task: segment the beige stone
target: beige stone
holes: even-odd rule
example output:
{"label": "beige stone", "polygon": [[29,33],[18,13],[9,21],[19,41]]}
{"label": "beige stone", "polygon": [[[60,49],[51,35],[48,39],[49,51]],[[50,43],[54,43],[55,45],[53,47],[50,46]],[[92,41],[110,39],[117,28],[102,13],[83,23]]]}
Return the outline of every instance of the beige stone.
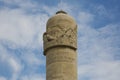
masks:
{"label": "beige stone", "polygon": [[44,45],[44,54],[46,57],[46,79],[49,80],[77,80],[77,51],[76,53],[77,47],[77,27],[76,23],[72,17],[71,17],[63,11],[58,11],[56,15],[52,17],[48,20],[47,25],[46,31],[43,35]]}

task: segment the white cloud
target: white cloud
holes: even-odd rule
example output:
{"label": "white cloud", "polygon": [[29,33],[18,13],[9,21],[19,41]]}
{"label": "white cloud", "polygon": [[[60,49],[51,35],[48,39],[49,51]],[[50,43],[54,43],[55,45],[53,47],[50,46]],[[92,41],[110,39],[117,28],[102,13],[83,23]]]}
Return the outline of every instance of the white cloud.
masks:
{"label": "white cloud", "polygon": [[72,13],[72,9],[75,8],[66,3],[61,3],[63,4],[59,3],[57,4],[59,5],[51,7],[44,5],[43,8],[50,16],[56,13],[56,11],[58,11],[62,9],[63,10],[67,12]]}
{"label": "white cloud", "polygon": [[90,80],[119,80],[120,68],[119,70],[120,64],[119,60],[118,62],[110,61],[103,61],[105,62],[102,61],[97,63],[92,64],[88,64],[79,66],[78,72],[79,74],[78,75],[80,76],[79,79],[80,80],[85,77],[89,77]]}
{"label": "white cloud", "polygon": [[13,69],[15,73],[17,73],[21,70],[21,66],[19,62],[18,64],[18,61],[14,60],[16,59],[11,58],[10,57],[8,62]]}
{"label": "white cloud", "polygon": [[78,21],[79,19],[80,24],[87,24],[94,20],[94,15],[87,12],[80,12],[78,16]]}
{"label": "white cloud", "polygon": [[34,74],[32,75],[27,76],[23,76],[22,75],[21,80],[45,80],[45,76],[40,75],[42,74],[37,75],[39,74]]}
{"label": "white cloud", "polygon": [[[22,54],[22,59],[27,63],[25,64],[29,64],[28,65],[33,67],[34,66],[42,65],[45,64],[45,60],[44,62],[41,58],[40,60],[40,56],[39,58],[35,53],[28,52],[24,54]],[[41,55],[42,55],[42,54],[41,53]]]}
{"label": "white cloud", "polygon": [[11,41],[16,44],[19,45],[24,46],[28,45],[27,46],[31,43],[34,42],[34,38],[37,38],[37,43],[41,43],[39,44],[36,45],[42,45],[42,42],[39,42],[38,41],[39,35],[41,38],[40,37],[41,41],[42,41],[42,35],[45,30],[45,24],[47,20],[48,16],[44,14],[34,15],[29,15],[25,14],[22,10],[1,10],[0,15],[0,33],[1,31],[0,35],[0,39],[4,39],[10,41]]}
{"label": "white cloud", "polygon": [[[78,45],[78,63],[79,67],[78,71],[79,75],[79,80],[83,79],[96,80],[119,80],[120,69],[119,68],[120,66],[119,61],[120,60],[116,61],[114,56],[115,54],[119,54],[120,49],[119,48],[119,42],[120,38],[119,33],[120,29],[119,27],[119,23],[115,23],[117,24],[109,24],[101,28],[96,29],[92,27],[88,24],[81,24],[78,26],[79,30]],[[88,18],[88,20],[89,20],[91,21],[92,20]]]}
{"label": "white cloud", "polygon": [[1,77],[0,75],[0,80],[8,80],[4,77]]}
{"label": "white cloud", "polygon": [[[99,29],[95,29],[91,27],[83,25],[79,26],[79,35],[80,35],[78,39],[78,47],[79,47],[78,51],[79,55],[77,56],[81,57],[79,61],[81,63],[87,62],[86,63],[102,60],[104,61],[105,60],[113,60],[114,58],[114,56],[116,53],[117,55],[120,49],[119,48],[119,38],[120,40],[119,32],[120,28],[119,30],[119,24],[109,24],[111,25],[104,26],[104,27]],[[82,59],[84,60],[81,60]]]}
{"label": "white cloud", "polygon": [[[12,74],[12,80],[16,80],[17,77],[16,75],[18,75],[22,69],[23,67],[22,64],[21,64],[19,59],[16,59],[16,57],[14,55],[12,55],[12,53],[6,50],[7,49],[0,44],[0,61],[2,61],[2,64],[0,65],[7,64],[8,67],[10,68],[8,70],[10,69],[12,72],[10,72]],[[9,72],[8,73],[9,73]],[[15,76],[15,77],[14,76]],[[16,77],[16,78],[15,77]],[[1,78],[2,79],[2,78]],[[14,79],[15,78],[15,79]],[[4,80],[4,79],[3,79]],[[5,80],[6,80],[6,79]]]}
{"label": "white cloud", "polygon": [[92,8],[94,8],[97,15],[100,16],[102,17],[100,18],[104,18],[113,19],[115,16],[115,12],[113,15],[113,13],[115,9],[115,7],[113,10],[106,7],[104,6],[106,5],[96,5]]}
{"label": "white cloud", "polygon": [[38,7],[38,4],[33,1],[33,2],[30,0],[0,0],[1,1],[5,3],[7,5],[13,6],[14,5],[19,7],[23,9],[27,9],[32,8],[33,9]]}
{"label": "white cloud", "polygon": [[[16,56],[17,53],[12,52],[8,50],[7,51],[7,47],[13,50],[21,48],[27,48],[27,50],[29,49],[30,54],[23,53],[27,56],[24,56],[24,61],[28,62],[26,63],[33,66],[35,64],[36,64],[35,67],[36,67],[43,63],[39,57],[30,51],[33,49],[36,49],[41,48],[42,44],[42,37],[44,30],[45,32],[46,25],[45,25],[48,18],[47,14],[41,14],[43,13],[37,14],[26,14],[26,12],[24,10],[20,9],[10,9],[4,8],[6,9],[0,9],[0,62],[1,60],[4,64],[8,64],[7,66],[9,67],[11,71],[12,71],[10,80],[17,80],[20,76],[21,72],[22,74],[22,69],[23,69],[25,65],[23,63],[20,56]],[[4,44],[8,44],[7,45],[5,48]],[[0,78],[4,80],[6,78]],[[39,79],[41,79],[40,76]],[[35,79],[37,80],[37,78]]]}

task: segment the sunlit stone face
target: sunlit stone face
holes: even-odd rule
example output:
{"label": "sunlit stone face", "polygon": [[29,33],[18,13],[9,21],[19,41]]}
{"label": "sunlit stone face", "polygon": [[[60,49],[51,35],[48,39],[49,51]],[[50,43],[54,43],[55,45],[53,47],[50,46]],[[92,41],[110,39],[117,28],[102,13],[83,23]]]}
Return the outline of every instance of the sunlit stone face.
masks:
{"label": "sunlit stone face", "polygon": [[57,14],[48,20],[47,25],[46,31],[43,36],[44,44],[44,55],[46,55],[46,79],[49,80],[77,80],[77,55],[76,51],[77,47],[77,27],[75,21],[71,17],[66,14],[68,13],[62,12],[58,12]]}

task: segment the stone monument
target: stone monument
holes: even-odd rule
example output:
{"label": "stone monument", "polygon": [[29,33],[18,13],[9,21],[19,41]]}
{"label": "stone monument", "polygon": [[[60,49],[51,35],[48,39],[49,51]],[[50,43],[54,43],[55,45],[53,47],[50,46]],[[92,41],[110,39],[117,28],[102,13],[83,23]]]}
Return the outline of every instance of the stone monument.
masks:
{"label": "stone monument", "polygon": [[76,53],[77,47],[77,27],[76,23],[73,18],[66,13],[67,12],[61,11],[56,12],[56,15],[55,15],[48,20],[46,27],[46,31],[43,35],[44,45],[44,54],[46,57],[46,80],[77,80],[77,51]]}

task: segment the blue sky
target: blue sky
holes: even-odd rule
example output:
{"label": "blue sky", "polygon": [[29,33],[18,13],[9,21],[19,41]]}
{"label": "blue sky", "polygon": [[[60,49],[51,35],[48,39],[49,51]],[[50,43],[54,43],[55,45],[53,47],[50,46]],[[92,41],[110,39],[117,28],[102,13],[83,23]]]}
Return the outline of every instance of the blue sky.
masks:
{"label": "blue sky", "polygon": [[120,78],[120,34],[120,4],[120,0],[67,0],[63,0],[61,3],[60,0],[0,0],[0,80],[45,80],[45,73],[46,75],[45,66],[45,56],[43,56],[43,45],[42,36],[46,29],[46,23],[49,18],[55,14],[55,12],[61,9],[65,10],[67,13],[74,17],[78,25],[78,80],[119,80]]}

